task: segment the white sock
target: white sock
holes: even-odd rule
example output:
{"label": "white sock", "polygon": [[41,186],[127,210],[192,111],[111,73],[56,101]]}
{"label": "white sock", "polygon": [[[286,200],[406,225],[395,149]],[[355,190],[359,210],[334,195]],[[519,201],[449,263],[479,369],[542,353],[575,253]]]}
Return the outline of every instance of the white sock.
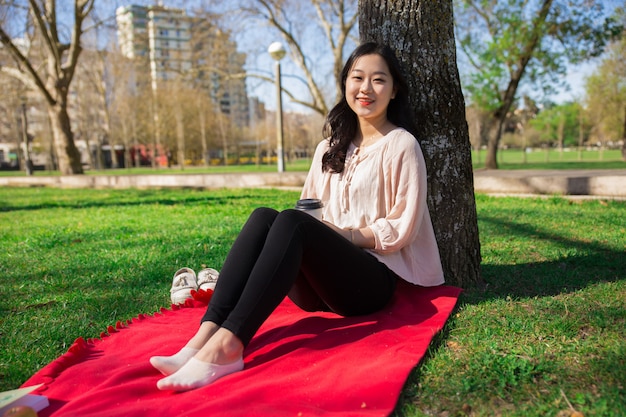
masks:
{"label": "white sock", "polygon": [[158,381],[156,386],[161,390],[186,391],[208,385],[220,378],[229,374],[243,370],[244,364],[243,359],[239,359],[233,363],[224,365],[219,365],[201,361],[195,358],[191,358],[179,371],[169,376]]}
{"label": "white sock", "polygon": [[150,358],[150,363],[165,376],[170,375],[176,372],[186,364],[199,350],[188,347],[184,347],[178,352],[171,356],[155,356]]}

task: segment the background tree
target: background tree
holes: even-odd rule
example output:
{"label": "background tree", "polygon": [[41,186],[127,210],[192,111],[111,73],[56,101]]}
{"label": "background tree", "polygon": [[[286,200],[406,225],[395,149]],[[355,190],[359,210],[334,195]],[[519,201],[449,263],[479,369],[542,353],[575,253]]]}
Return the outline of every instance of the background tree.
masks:
{"label": "background tree", "polygon": [[472,103],[490,112],[490,129],[485,166],[494,169],[498,167],[496,155],[503,128],[519,89],[526,83],[531,84],[534,88],[547,93],[552,92],[552,87],[561,84],[559,78],[564,75],[568,64],[576,63],[601,54],[607,42],[621,32],[621,27],[612,18],[606,18],[602,1],[586,0],[544,0],[533,2],[522,0],[455,0],[459,43],[469,66],[469,73],[464,83]]}
{"label": "background tree", "polygon": [[[570,102],[559,105],[552,104],[545,107],[528,123],[538,134],[540,142],[551,147],[555,146],[562,150],[565,147],[579,145],[581,126],[581,120],[584,120],[583,109],[579,103]],[[584,137],[588,137],[588,124],[583,122],[582,126]]]}
{"label": "background tree", "polygon": [[26,27],[20,37],[30,35],[31,39],[39,37],[44,62],[32,62],[27,55],[14,41],[18,36],[9,30],[8,21],[3,21],[0,27],[0,41],[15,60],[15,67],[2,67],[2,71],[17,78],[34,91],[39,91],[45,99],[50,120],[59,167],[62,174],[79,174],[83,172],[80,154],[75,145],[68,109],[68,98],[70,87],[81,51],[81,38],[84,32],[83,24],[93,7],[95,0],[75,0],[73,10],[73,27],[70,34],[65,32],[58,18],[56,0],[29,0],[27,15],[20,15],[22,8],[18,5],[13,6],[11,23],[18,21],[25,21]]}
{"label": "background tree", "polygon": [[22,104],[28,105],[25,92],[23,86],[14,80],[10,79],[5,79],[0,81],[0,96],[4,98],[0,102],[0,142],[13,144],[16,151],[14,156],[10,153],[3,153],[3,157],[0,162],[4,168],[17,168],[18,166],[23,170],[25,166],[22,124]]}
{"label": "background tree", "polygon": [[[595,140],[599,142],[611,142],[616,143],[621,139],[623,141],[622,150],[623,159],[626,160],[626,36],[618,41],[614,42],[609,46],[607,55],[598,66],[596,72],[587,78],[585,87],[586,91],[588,113],[594,128],[592,134]],[[622,9],[620,13],[622,21],[626,20],[626,15]]]}
{"label": "background tree", "polygon": [[465,105],[458,74],[453,26],[452,0],[440,1],[426,1],[414,0],[402,2],[371,0],[359,0],[359,23],[361,41],[372,40],[389,44],[398,54],[407,76],[410,88],[411,103],[417,122],[419,140],[425,155],[429,176],[428,204],[434,225],[447,283],[466,286],[481,281],[480,272],[481,255],[474,193],[470,143],[465,113]]}
{"label": "background tree", "polygon": [[[275,29],[285,41],[290,57],[302,73],[302,79],[311,95],[308,99],[294,94],[285,89],[291,100],[324,116],[328,113],[330,107],[338,100],[340,92],[340,73],[344,63],[344,54],[347,45],[352,46],[350,41],[356,27],[358,19],[354,0],[312,0],[305,2],[298,0],[256,0],[245,2],[241,9],[254,21],[260,21]],[[320,71],[320,61],[324,61],[328,54],[333,55],[331,75]],[[327,45],[320,42],[311,43],[310,39],[318,39],[322,35]],[[327,97],[334,94],[334,101],[329,105]],[[329,79],[333,80],[331,86],[326,83]],[[273,81],[267,77],[259,76],[269,81]],[[269,45],[264,45],[263,54]],[[318,55],[324,58],[324,60],[317,59]]]}
{"label": "background tree", "polygon": [[[111,166],[114,161],[113,143],[110,142],[110,121],[109,102],[107,98],[107,86],[105,82],[106,62],[106,51],[93,48],[87,49],[82,54],[81,62],[77,65],[75,78],[72,87],[74,99],[70,104],[69,109],[73,123],[73,129],[76,139],[83,139],[87,146],[90,164],[93,169],[103,169]],[[111,145],[111,158],[106,160],[102,151],[104,145]]]}
{"label": "background tree", "polygon": [[[146,153],[146,147],[150,144],[152,131],[150,107],[152,96],[148,74],[143,71],[135,71],[140,65],[124,56],[113,48],[107,55],[107,99],[111,121],[110,132],[112,142],[122,144],[125,150],[125,166],[140,166],[141,160],[137,155],[142,152]],[[147,67],[146,63],[142,60],[143,68]]]}

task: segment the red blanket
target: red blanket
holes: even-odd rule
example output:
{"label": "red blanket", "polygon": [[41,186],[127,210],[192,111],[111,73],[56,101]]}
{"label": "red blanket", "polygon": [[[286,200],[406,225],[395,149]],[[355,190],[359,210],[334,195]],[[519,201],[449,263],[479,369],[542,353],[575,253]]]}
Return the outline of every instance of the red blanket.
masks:
{"label": "red blanket", "polygon": [[163,376],[148,363],[149,356],[174,354],[196,330],[205,305],[202,301],[190,300],[182,307],[173,307],[151,316],[142,315],[124,324],[109,327],[100,339],[88,340],[78,339],[67,352],[32,376],[23,386],[46,384],[33,393],[47,395],[51,405],[40,412],[39,416],[122,417],[183,416],[272,416],[387,416],[392,412],[409,373],[419,363],[433,337],[444,325],[456,303],[460,289],[447,286],[423,288],[403,284],[398,286],[394,301],[386,310],[367,316],[346,318],[330,313],[305,313],[286,298],[261,328],[245,351],[245,370],[225,377],[206,387],[183,393],[163,392],[156,389],[156,382]]}

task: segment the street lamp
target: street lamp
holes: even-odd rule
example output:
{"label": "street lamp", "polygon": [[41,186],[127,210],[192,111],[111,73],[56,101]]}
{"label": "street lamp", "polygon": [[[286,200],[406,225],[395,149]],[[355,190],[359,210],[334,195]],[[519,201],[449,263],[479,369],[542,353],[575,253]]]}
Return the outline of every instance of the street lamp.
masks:
{"label": "street lamp", "polygon": [[274,42],[269,46],[268,51],[270,55],[276,62],[275,66],[276,76],[276,83],[277,105],[276,113],[277,115],[276,121],[277,137],[278,172],[285,172],[284,148],[283,125],[282,103],[281,80],[281,73],[280,60],[286,55],[286,51],[281,42]]}

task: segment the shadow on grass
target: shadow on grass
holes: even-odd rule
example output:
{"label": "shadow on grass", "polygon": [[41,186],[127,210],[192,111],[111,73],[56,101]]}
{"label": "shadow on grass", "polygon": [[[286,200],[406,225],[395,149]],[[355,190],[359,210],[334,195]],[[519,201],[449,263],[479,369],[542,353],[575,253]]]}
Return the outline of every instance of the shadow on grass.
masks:
{"label": "shadow on grass", "polygon": [[[574,292],[599,283],[614,282],[626,279],[626,253],[600,241],[572,239],[560,234],[548,232],[539,225],[535,226],[488,216],[480,215],[480,221],[493,235],[510,236],[519,241],[548,241],[551,248],[555,247],[562,251],[560,255],[538,253],[539,257],[554,259],[548,261],[524,262],[505,265],[493,264],[482,264],[482,276],[486,285],[465,288],[449,320],[441,331],[433,339],[425,355],[410,375],[391,416],[398,417],[405,416],[406,408],[417,402],[421,392],[419,385],[424,367],[445,344],[449,337],[455,314],[465,306],[476,305],[493,300],[510,298],[515,299],[539,297],[549,297]],[[607,370],[623,369],[623,350],[610,357],[602,357],[593,363],[595,367]],[[598,227],[615,227],[617,231],[624,227],[618,218],[598,222]],[[622,311],[600,311],[596,314],[612,318],[624,316]],[[526,253],[525,259],[533,258]],[[589,309],[589,316],[594,313]],[[621,373],[616,380],[622,377]]]}
{"label": "shadow on grass", "polygon": [[[626,257],[623,252],[609,249],[600,245],[593,245],[596,252],[588,256],[570,257],[548,262],[528,263],[513,265],[483,265],[482,274],[488,285],[481,287],[473,287],[464,289],[455,308],[451,313],[450,318],[439,333],[434,336],[425,355],[412,371],[401,393],[393,413],[389,417],[401,417],[414,414],[405,414],[405,407],[411,408],[411,404],[418,403],[422,391],[419,387],[425,365],[434,358],[438,351],[444,347],[454,326],[452,323],[457,312],[467,305],[476,305],[492,300],[510,297],[514,299],[553,296],[576,291],[597,283],[618,281],[626,279]],[[599,356],[592,365],[600,370],[621,374],[615,380],[623,380],[623,366],[625,357],[623,347],[621,352],[614,353],[614,356]],[[604,311],[594,313],[590,308],[586,314],[591,315],[595,314],[613,318],[623,316],[622,311]]]}
{"label": "shadow on grass", "polygon": [[186,204],[184,205],[205,204],[219,204],[223,205],[233,201],[242,200],[253,200],[256,198],[262,200],[266,198],[265,196],[253,194],[244,194],[235,196],[231,195],[210,195],[209,191],[200,191],[197,193],[191,193],[180,194],[180,197],[173,196],[169,193],[165,196],[157,190],[147,190],[143,191],[135,191],[126,195],[117,192],[98,200],[90,198],[81,201],[78,193],[74,199],[69,198],[53,200],[47,199],[45,201],[21,205],[15,203],[10,200],[4,201],[0,201],[0,212],[27,211],[62,208],[77,209],[115,207],[126,207],[150,204],[165,205],[163,206]]}
{"label": "shadow on grass", "polygon": [[[595,283],[621,280],[626,278],[626,259],[625,252],[596,240],[579,240],[548,232],[538,227],[481,215],[481,223],[486,223],[503,235],[509,233],[523,240],[549,243],[550,247],[557,248],[561,255],[543,254],[540,249],[528,248],[529,253],[524,254],[526,258],[536,256],[539,260],[554,256],[558,258],[550,261],[526,262],[507,265],[482,264],[482,275],[486,285],[482,288],[467,288],[462,297],[463,303],[477,303],[495,298],[510,297],[518,297],[553,296],[561,293],[574,291]],[[604,223],[598,227],[620,227]],[[616,224],[620,220],[615,218]]]}

